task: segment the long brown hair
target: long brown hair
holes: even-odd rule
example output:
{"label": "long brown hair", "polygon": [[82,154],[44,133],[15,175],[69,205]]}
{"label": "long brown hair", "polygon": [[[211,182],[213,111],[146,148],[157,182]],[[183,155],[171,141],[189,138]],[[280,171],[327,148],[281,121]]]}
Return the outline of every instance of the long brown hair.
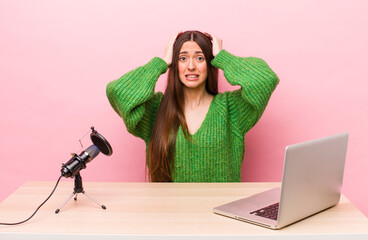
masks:
{"label": "long brown hair", "polygon": [[185,41],[195,41],[201,48],[206,60],[207,68],[207,78],[205,86],[207,92],[213,95],[218,94],[218,69],[211,65],[211,61],[214,57],[212,51],[212,43],[210,37],[198,31],[187,31],[179,34],[174,44],[172,62],[169,68],[167,86],[162,100],[158,110],[152,135],[148,148],[148,165],[150,180],[153,182],[171,182],[174,163],[175,147],[177,133],[180,125],[182,127],[185,137],[190,139],[184,112],[184,88],[179,78],[178,69],[179,52]]}

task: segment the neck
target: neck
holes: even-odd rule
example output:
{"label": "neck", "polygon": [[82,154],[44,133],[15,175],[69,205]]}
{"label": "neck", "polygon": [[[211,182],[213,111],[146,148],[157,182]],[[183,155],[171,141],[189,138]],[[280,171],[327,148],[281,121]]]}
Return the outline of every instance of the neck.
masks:
{"label": "neck", "polygon": [[185,105],[190,108],[194,109],[201,105],[202,104],[207,103],[212,100],[213,96],[207,92],[205,88],[203,87],[204,88],[194,89],[190,89],[186,88],[184,92],[185,101]]}

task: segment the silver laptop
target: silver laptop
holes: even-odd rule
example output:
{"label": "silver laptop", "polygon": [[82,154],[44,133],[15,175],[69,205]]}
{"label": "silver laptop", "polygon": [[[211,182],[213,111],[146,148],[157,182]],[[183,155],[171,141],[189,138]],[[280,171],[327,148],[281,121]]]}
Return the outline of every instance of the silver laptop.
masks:
{"label": "silver laptop", "polygon": [[342,133],[336,135],[288,146],[286,148],[282,184],[281,188],[272,189],[261,193],[213,208],[214,213],[266,227],[274,229],[279,229],[333,206],[338,203],[340,199],[342,182],[349,135],[348,133]]}

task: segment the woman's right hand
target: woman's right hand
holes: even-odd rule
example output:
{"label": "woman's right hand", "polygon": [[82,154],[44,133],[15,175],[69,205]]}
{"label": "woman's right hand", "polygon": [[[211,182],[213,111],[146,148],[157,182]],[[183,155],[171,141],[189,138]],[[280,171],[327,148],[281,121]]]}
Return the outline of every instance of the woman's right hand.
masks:
{"label": "woman's right hand", "polygon": [[179,33],[175,33],[177,34],[172,35],[170,39],[165,48],[165,50],[164,54],[163,59],[167,64],[168,66],[170,65],[172,61],[173,51],[173,46]]}

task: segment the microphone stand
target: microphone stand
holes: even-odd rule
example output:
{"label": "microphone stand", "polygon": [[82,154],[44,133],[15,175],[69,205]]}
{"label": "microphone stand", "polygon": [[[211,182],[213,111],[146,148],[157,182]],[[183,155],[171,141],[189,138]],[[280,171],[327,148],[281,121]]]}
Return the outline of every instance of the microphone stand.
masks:
{"label": "microphone stand", "polygon": [[75,195],[74,199],[76,202],[78,194],[78,193],[82,193],[83,194],[100,206],[101,208],[105,210],[106,208],[107,207],[103,205],[90,196],[84,191],[82,182],[82,178],[79,172],[75,175],[74,182],[74,190],[73,192],[65,201],[55,212],[55,214],[59,213],[62,207],[64,207],[67,202]]}

